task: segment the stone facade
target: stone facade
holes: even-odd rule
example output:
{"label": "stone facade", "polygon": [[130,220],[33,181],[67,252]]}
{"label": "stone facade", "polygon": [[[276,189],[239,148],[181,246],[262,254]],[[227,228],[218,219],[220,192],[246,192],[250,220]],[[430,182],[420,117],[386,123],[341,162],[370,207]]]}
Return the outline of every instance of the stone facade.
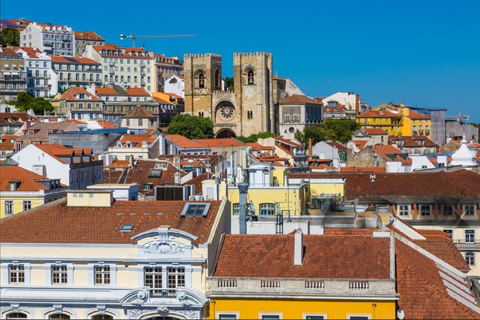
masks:
{"label": "stone facade", "polygon": [[273,58],[272,54],[260,52],[246,54],[242,53],[234,53],[234,91],[225,91],[222,87],[222,60],[220,55],[213,54],[185,55],[184,59],[185,77],[185,113],[197,116],[210,117],[214,123],[214,130],[217,138],[245,136],[264,131],[275,131],[273,89]]}

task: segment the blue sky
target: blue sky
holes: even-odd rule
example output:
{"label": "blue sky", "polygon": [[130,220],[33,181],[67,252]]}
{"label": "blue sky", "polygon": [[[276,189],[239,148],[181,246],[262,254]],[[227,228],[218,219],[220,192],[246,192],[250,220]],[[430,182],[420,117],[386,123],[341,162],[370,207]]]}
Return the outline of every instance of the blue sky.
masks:
{"label": "blue sky", "polygon": [[186,53],[215,53],[223,55],[223,76],[233,75],[233,52],[245,52],[266,51],[274,54],[274,72],[283,77],[290,77],[308,96],[326,96],[338,91],[358,92],[365,102],[373,106],[386,102],[405,103],[412,106],[435,108],[447,108],[450,115],[458,114],[458,109],[470,115],[470,121],[480,123],[480,1],[417,0],[389,1],[338,0],[322,1],[159,1],[147,0],[127,1],[121,0],[81,1],[47,1],[41,2],[30,0],[19,1],[1,0],[1,16],[6,19],[24,17],[28,20],[68,25],[77,30],[92,30],[104,37],[108,43],[131,46],[131,40],[119,40],[120,33],[141,35],[170,34],[198,34],[197,38],[145,39],[146,49],[170,56],[182,56]]}

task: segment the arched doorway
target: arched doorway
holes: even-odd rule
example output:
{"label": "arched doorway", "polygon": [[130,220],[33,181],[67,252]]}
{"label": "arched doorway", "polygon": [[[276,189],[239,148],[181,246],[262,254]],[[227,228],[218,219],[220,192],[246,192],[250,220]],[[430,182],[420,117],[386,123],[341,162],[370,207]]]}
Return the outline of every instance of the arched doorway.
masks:
{"label": "arched doorway", "polygon": [[216,138],[235,138],[236,136],[233,130],[228,128],[224,128],[226,129],[222,129],[216,133]]}

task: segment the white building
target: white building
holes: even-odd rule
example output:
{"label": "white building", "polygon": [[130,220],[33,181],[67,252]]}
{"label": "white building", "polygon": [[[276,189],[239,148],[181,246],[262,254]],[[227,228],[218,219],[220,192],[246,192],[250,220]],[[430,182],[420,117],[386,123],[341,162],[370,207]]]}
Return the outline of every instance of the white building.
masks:
{"label": "white building", "polygon": [[86,50],[83,56],[94,60],[101,63],[102,77],[103,85],[117,85],[126,88],[131,87],[138,88],[142,88],[148,92],[157,92],[157,77],[155,64],[154,53],[145,50],[141,48],[126,48],[111,44],[106,44],[103,46],[97,46],[87,45]]}
{"label": "white building", "polygon": [[90,149],[74,149],[68,148],[62,145],[36,145],[30,144],[13,155],[11,158],[20,164],[18,165],[23,168],[52,179],[60,179],[60,182],[70,187],[70,189],[84,189],[89,185],[103,183],[103,161],[99,160],[92,160],[92,155]]}
{"label": "white building", "polygon": [[348,118],[353,118],[354,120],[357,110],[360,111],[361,104],[361,100],[359,97],[359,95],[352,92],[338,92],[324,98],[322,103],[326,106],[329,105],[329,102],[337,102],[344,106],[345,110],[344,110]]}
{"label": "white building", "polygon": [[[72,190],[65,201],[55,203],[3,221],[0,239],[2,244],[1,279],[1,319],[91,319],[96,320],[131,319],[206,319],[209,300],[206,296],[205,277],[212,274],[219,251],[218,245],[222,234],[230,231],[230,207],[227,200],[198,202],[188,201],[114,201],[111,190]],[[19,235],[18,228],[34,231]]]}
{"label": "white building", "polygon": [[27,93],[34,97],[40,97],[47,98],[51,95],[55,94],[56,92],[52,92],[52,62],[51,57],[37,48],[25,47],[15,47],[15,51],[20,54],[24,60],[27,74]]}
{"label": "white building", "polygon": [[318,124],[322,122],[323,118],[322,106],[318,102],[303,95],[293,95],[285,99],[284,99],[279,102],[279,117],[278,121],[279,125],[279,134],[284,138],[288,140],[296,141],[294,137],[295,132],[298,131],[303,132],[306,126]]}
{"label": "white building", "polygon": [[164,91],[167,93],[173,93],[184,98],[184,77],[180,76],[173,75],[172,77],[168,78],[165,82],[165,86]]}
{"label": "white building", "polygon": [[30,47],[37,48],[49,55],[56,56],[60,56],[73,57],[75,54],[75,47],[74,34],[71,28],[67,26],[46,24],[38,24],[34,22],[28,25],[25,29],[20,32],[20,45],[23,47]]}

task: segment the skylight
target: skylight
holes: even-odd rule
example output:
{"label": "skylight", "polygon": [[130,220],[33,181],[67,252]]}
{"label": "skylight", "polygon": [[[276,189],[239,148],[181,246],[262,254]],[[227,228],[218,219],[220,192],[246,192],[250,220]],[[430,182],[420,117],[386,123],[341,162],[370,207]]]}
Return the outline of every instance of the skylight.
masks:
{"label": "skylight", "polygon": [[210,205],[210,203],[186,203],[181,214],[181,216],[189,218],[199,218],[204,217],[207,215]]}
{"label": "skylight", "polygon": [[122,226],[121,226],[119,231],[122,232],[131,232],[134,226],[133,224],[122,224]]}

